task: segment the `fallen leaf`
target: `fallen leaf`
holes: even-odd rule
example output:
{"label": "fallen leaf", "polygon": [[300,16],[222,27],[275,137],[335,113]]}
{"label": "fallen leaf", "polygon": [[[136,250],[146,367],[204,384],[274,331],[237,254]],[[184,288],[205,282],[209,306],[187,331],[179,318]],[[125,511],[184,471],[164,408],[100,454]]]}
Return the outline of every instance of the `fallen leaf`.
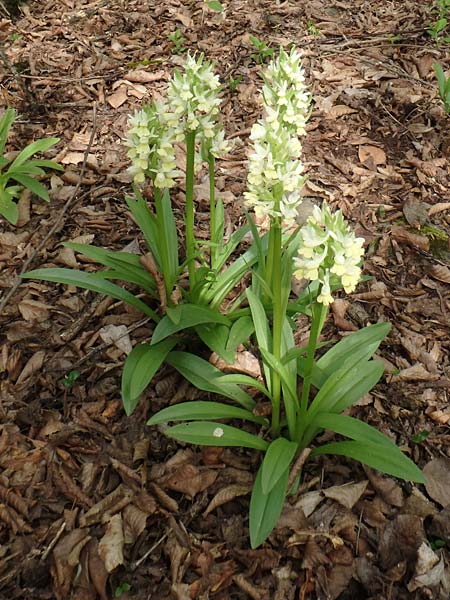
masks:
{"label": "fallen leaf", "polygon": [[367,486],[368,480],[356,483],[349,483],[321,490],[325,497],[333,499],[347,508],[351,510],[355,504],[359,501]]}
{"label": "fallen leaf", "polygon": [[195,497],[199,492],[203,491],[213,484],[217,477],[217,472],[212,470],[201,470],[190,464],[186,464],[178,467],[174,473],[167,478],[164,482],[165,487],[178,492],[184,493],[191,499]]}
{"label": "fallen leaf", "polygon": [[117,325],[110,324],[100,329],[99,332],[101,338],[105,343],[114,344],[123,353],[127,355],[131,352],[132,348],[132,344],[128,332],[128,328],[124,325]]}
{"label": "fallen leaf", "polygon": [[336,119],[343,116],[350,114],[356,113],[357,110],[346,105],[340,104],[332,106],[328,111],[325,112],[325,119]]}
{"label": "fallen leaf", "polygon": [[449,268],[442,265],[432,265],[430,271],[431,276],[440,281],[450,284],[450,270]]}
{"label": "fallen leaf", "polygon": [[31,357],[25,365],[18,378],[15,384],[20,384],[27,380],[30,376],[38,371],[42,368],[47,353],[43,350],[39,350]]}
{"label": "fallen leaf", "polygon": [[360,162],[369,168],[372,169],[378,165],[385,164],[386,162],[386,155],[383,149],[376,146],[369,145],[359,146],[358,154]]}
{"label": "fallen leaf", "polygon": [[107,102],[114,108],[118,108],[127,101],[128,97],[127,93],[127,89],[125,85],[120,86],[114,93],[107,97]]}
{"label": "fallen leaf", "polygon": [[428,210],[429,206],[427,204],[414,199],[410,199],[405,202],[403,206],[403,213],[408,224],[417,229],[420,229],[422,225],[426,223],[428,219]]}
{"label": "fallen leaf", "polygon": [[252,485],[245,485],[235,484],[226,487],[219,491],[213,498],[204,512],[205,517],[217,508],[239,496],[247,495],[251,490]]}
{"label": "fallen leaf", "polygon": [[430,497],[445,508],[450,507],[450,458],[439,457],[434,459],[427,463],[423,469],[423,472],[426,479],[425,487]]}
{"label": "fallen leaf", "polygon": [[50,306],[40,301],[28,298],[24,298],[18,305],[19,310],[24,320],[27,321],[37,322],[40,323],[48,320],[49,316]]}
{"label": "fallen leaf", "polygon": [[445,564],[442,556],[439,558],[434,551],[430,548],[428,544],[424,542],[419,548],[418,553],[414,576],[407,585],[408,591],[412,592],[423,587],[432,588],[436,588],[439,584],[444,574]]}
{"label": "fallen leaf", "polygon": [[165,78],[165,71],[161,70],[154,72],[150,72],[146,70],[142,69],[136,69],[128,72],[123,78],[129,81],[136,83],[148,83],[156,81]]}
{"label": "fallen leaf", "polygon": [[100,539],[98,550],[99,556],[103,559],[106,570],[110,573],[118,566],[124,563],[123,549],[124,543],[124,538],[122,518],[121,514],[117,514],[110,517],[104,536]]}
{"label": "fallen leaf", "polygon": [[403,369],[396,375],[392,376],[390,380],[393,382],[406,381],[430,381],[434,380],[439,379],[439,375],[436,372],[435,374],[431,373],[420,363],[416,363],[410,367]]}
{"label": "fallen leaf", "polygon": [[76,529],[58,541],[53,551],[53,564],[50,569],[54,582],[54,589],[57,600],[67,600],[75,570],[79,563],[80,554],[85,545],[89,542],[90,538],[88,530],[84,529]]}

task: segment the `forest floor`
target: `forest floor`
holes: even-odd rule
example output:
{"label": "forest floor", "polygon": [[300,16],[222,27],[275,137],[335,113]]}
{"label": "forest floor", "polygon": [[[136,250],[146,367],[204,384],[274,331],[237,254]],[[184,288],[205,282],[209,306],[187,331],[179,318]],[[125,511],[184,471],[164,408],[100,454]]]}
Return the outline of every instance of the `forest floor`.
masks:
{"label": "forest floor", "polygon": [[[213,11],[203,1],[75,0],[24,2],[13,20],[0,2],[0,40],[5,55],[0,73],[0,105],[15,107],[19,114],[7,147],[11,152],[44,135],[62,138],[52,154],[66,169],[46,178],[52,200],[48,204],[24,194],[20,201],[20,222],[15,228],[0,218],[0,343],[0,599],[150,599],[357,600],[450,599],[450,245],[450,121],[439,98],[433,62],[450,69],[449,44],[435,42],[427,32],[428,23],[437,21],[432,2],[403,0],[292,0],[224,0],[224,11]],[[151,413],[173,401],[200,396],[167,368],[162,369],[131,418],[123,413],[120,391],[121,366],[132,345],[151,336],[152,323],[119,302],[75,288],[17,278],[24,271],[43,266],[69,266],[95,271],[96,265],[61,245],[70,240],[116,249],[143,250],[143,241],[123,199],[131,190],[124,138],[129,114],[145,102],[162,96],[175,66],[183,63],[183,52],[167,37],[179,28],[185,49],[204,51],[222,77],[225,130],[237,141],[230,157],[218,163],[217,181],[231,229],[241,219],[249,129],[262,113],[257,94],[262,82],[250,35],[275,48],[294,43],[302,54],[314,102],[303,153],[308,175],[304,196],[341,209],[367,243],[365,273],[371,277],[349,296],[335,301],[323,335],[332,339],[380,320],[392,322],[392,330],[378,352],[387,366],[382,382],[352,412],[392,437],[426,473],[427,485],[408,485],[341,458],[320,457],[307,463],[299,493],[287,503],[276,529],[263,547],[251,551],[248,538],[249,492],[260,455],[235,449],[217,453],[177,444],[144,423]],[[208,216],[200,180],[196,189],[199,236]],[[173,204],[180,215],[184,192],[175,188]],[[299,319],[297,337],[306,340],[308,321]]]}

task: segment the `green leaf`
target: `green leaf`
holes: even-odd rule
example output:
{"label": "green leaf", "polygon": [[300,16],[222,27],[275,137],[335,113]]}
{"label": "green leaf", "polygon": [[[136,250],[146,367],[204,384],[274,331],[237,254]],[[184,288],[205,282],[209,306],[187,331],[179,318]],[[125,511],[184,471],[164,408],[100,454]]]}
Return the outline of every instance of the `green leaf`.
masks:
{"label": "green leaf", "polygon": [[[246,292],[249,303],[257,341],[260,351],[268,351],[271,346],[271,335],[269,325],[263,305],[259,298],[248,288]],[[271,372],[266,363],[263,361],[263,366],[266,383],[268,389],[271,389]]]}
{"label": "green leaf", "polygon": [[[244,226],[233,232],[228,241],[218,252],[218,253],[214,267],[217,271],[220,271],[232,253],[236,248],[248,232],[250,227]],[[217,239],[223,239],[223,233],[221,236],[217,236]]]}
{"label": "green leaf", "polygon": [[379,346],[381,342],[387,335],[391,327],[390,323],[379,323],[364,328],[345,337],[324,354],[316,363],[321,375],[321,381],[319,387],[323,385],[325,379],[334,372],[345,364],[346,360],[356,363],[363,359],[368,359],[372,356]]}
{"label": "green leaf", "polygon": [[13,201],[8,193],[4,192],[0,192],[0,214],[2,215],[14,226],[17,222],[19,217],[19,213],[17,204]]}
{"label": "green leaf", "polygon": [[234,383],[224,383],[217,380],[223,376],[222,372],[207,361],[190,353],[173,351],[167,358],[166,362],[178,371],[191,383],[199,389],[212,393],[224,396],[233,400],[248,410],[252,410],[255,406],[255,402],[251,396]]}
{"label": "green leaf", "polygon": [[30,176],[15,173],[11,173],[9,170],[10,177],[32,191],[36,195],[49,203],[50,200],[47,189],[41,184]]}
{"label": "green leaf", "polygon": [[143,234],[148,248],[151,252],[160,271],[162,271],[162,263],[159,251],[159,237],[160,233],[156,217],[149,209],[147,203],[140,193],[138,189],[134,187],[135,198],[130,197],[126,197],[125,200],[135,220]]}
{"label": "green leaf", "polygon": [[158,252],[161,262],[160,268],[164,279],[167,295],[170,295],[178,277],[179,268],[178,257],[178,245],[177,228],[172,208],[169,192],[166,188],[161,199],[156,198],[156,207],[157,223],[159,230],[159,234],[157,238],[158,248]]}
{"label": "green leaf", "polygon": [[249,523],[251,546],[254,549],[261,545],[271,533],[277,522],[281,513],[285,500],[289,472],[286,470],[282,475],[278,483],[268,495],[264,494],[262,488],[262,464],[256,477],[251,497]]}
{"label": "green leaf", "polygon": [[357,441],[384,445],[389,447],[396,446],[392,440],[373,427],[364,422],[350,416],[331,413],[318,413],[313,420],[312,425],[329,430]]}
{"label": "green leaf", "polygon": [[206,0],[206,3],[210,9],[216,11],[216,12],[220,12],[223,11],[223,5],[217,0]]}
{"label": "green leaf", "polygon": [[13,170],[20,166],[29,158],[33,155],[38,152],[44,152],[61,140],[58,138],[47,138],[45,139],[38,140],[30,144],[20,152],[11,165],[9,170]]}
{"label": "green leaf", "polygon": [[195,327],[195,329],[200,338],[210,350],[216,353],[229,364],[233,363],[235,359],[235,352],[231,350],[226,350],[226,344],[229,334],[229,327],[224,325],[210,324],[205,325],[199,325]]}
{"label": "green leaf", "polygon": [[126,414],[130,415],[134,410],[141,394],[145,389],[165,359],[176,343],[176,339],[168,339],[156,345],[142,344],[135,347],[126,358],[122,374],[122,400]]}
{"label": "green leaf", "polygon": [[233,446],[250,448],[264,451],[268,448],[268,443],[259,437],[241,430],[237,428],[220,423],[212,422],[194,422],[176,425],[165,430],[165,435],[179,441],[200,445],[227,447]]}
{"label": "green leaf", "polygon": [[419,483],[425,483],[425,478],[422,472],[408,457],[403,454],[397,446],[393,445],[388,446],[366,442],[352,441],[345,441],[331,443],[321,446],[313,450],[311,457],[325,454],[340,455],[351,458],[389,475],[402,479]]}
{"label": "green leaf", "polygon": [[273,441],[269,446],[265,454],[262,464],[261,483],[261,487],[263,494],[268,495],[271,491],[278,483],[280,479],[289,467],[298,449],[298,445],[282,437]]}
{"label": "green leaf", "polygon": [[57,268],[38,269],[22,274],[21,277],[29,279],[37,279],[75,286],[110,296],[133,306],[157,322],[159,319],[158,315],[145,303],[126,290],[110,282],[96,277],[94,273],[89,273],[73,269]]}
{"label": "green leaf", "polygon": [[153,279],[146,269],[139,263],[139,255],[126,252],[106,250],[106,249],[87,244],[68,242],[63,245],[68,247],[79,253],[89,257],[99,263],[111,268],[112,272],[101,272],[96,274],[101,277],[118,279],[139,285],[145,290],[154,296],[155,292],[155,283]]}
{"label": "green leaf", "polygon": [[179,311],[180,317],[178,323],[174,323],[168,316],[164,317],[158,324],[154,331],[151,344],[154,344],[169,336],[182,330],[202,324],[209,323],[215,323],[229,325],[230,323],[229,319],[219,312],[206,307],[193,304],[184,304],[179,306]]}
{"label": "green leaf", "polygon": [[160,411],[148,420],[147,424],[149,426],[172,421],[209,420],[214,419],[241,419],[261,424],[265,424],[266,420],[264,418],[255,416],[252,412],[241,408],[227,405],[219,402],[199,401],[185,402],[173,405]]}
{"label": "green leaf", "polygon": [[64,171],[64,167],[58,163],[54,161],[45,159],[35,159],[27,161],[25,169],[31,166],[47,168],[59,171]]}
{"label": "green leaf", "polygon": [[11,128],[16,118],[17,114],[14,108],[6,108],[0,120],[0,155],[3,155],[7,139]]}
{"label": "green leaf", "polygon": [[249,316],[244,316],[237,319],[232,325],[229,332],[228,340],[226,344],[226,349],[235,352],[238,346],[247,341],[253,333],[255,329],[253,323],[253,319]]}
{"label": "green leaf", "polygon": [[307,418],[309,424],[313,421],[314,417],[320,412],[331,412],[340,413],[346,408],[353,404],[373,387],[378,382],[384,371],[384,363],[381,361],[368,361],[364,359],[351,366],[347,363],[327,379],[316,395],[309,408]]}
{"label": "green leaf", "polygon": [[244,374],[236,373],[231,373],[229,374],[225,374],[217,378],[217,383],[234,383],[239,385],[243,385],[253,387],[258,390],[265,395],[270,399],[270,394],[269,392],[262,382],[250,376]]}

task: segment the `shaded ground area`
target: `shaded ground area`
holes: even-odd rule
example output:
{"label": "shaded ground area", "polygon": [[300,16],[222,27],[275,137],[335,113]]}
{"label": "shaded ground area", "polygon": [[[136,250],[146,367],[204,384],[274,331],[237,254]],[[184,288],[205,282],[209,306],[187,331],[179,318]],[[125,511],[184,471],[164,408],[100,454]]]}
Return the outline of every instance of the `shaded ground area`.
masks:
{"label": "shaded ground area", "polygon": [[[1,104],[16,107],[20,116],[7,150],[19,150],[25,143],[42,136],[60,136],[55,156],[65,167],[65,173],[48,177],[52,200],[48,205],[26,194],[21,198],[19,227],[0,222],[1,351],[0,360],[0,598],[21,599],[235,599],[272,600],[338,599],[448,599],[450,595],[450,372],[449,123],[438,97],[433,62],[449,67],[448,45],[436,45],[426,33],[426,24],[435,18],[430,3],[402,1],[224,2],[224,12],[213,12],[201,1],[186,2],[50,0],[24,3],[14,23],[0,3],[0,38],[4,54],[0,82]],[[304,150],[309,178],[304,194],[340,208],[367,242],[366,280],[353,295],[335,302],[323,336],[336,338],[377,320],[389,320],[394,328],[379,352],[387,365],[384,380],[353,411],[394,439],[427,472],[428,486],[405,485],[342,459],[321,458],[307,464],[299,492],[287,504],[275,531],[262,549],[249,550],[247,520],[249,493],[259,458],[257,453],[181,447],[143,424],[148,416],[165,405],[199,395],[168,369],[162,370],[131,419],[121,411],[120,374],[124,357],[135,343],[151,337],[151,324],[127,306],[84,291],[30,280],[18,285],[17,275],[32,267],[53,265],[97,269],[91,262],[61,245],[68,240],[139,251],[144,245],[122,199],[131,190],[122,140],[129,113],[143,102],[162,95],[173,68],[184,60],[167,36],[179,28],[186,48],[203,51],[216,63],[224,85],[224,117],[228,134],[237,140],[233,153],[218,165],[218,180],[230,229],[240,220],[248,132],[260,113],[257,92],[261,82],[250,34],[275,48],[292,42],[302,51],[315,102]],[[199,236],[208,219],[201,178],[196,198]],[[307,338],[308,322],[300,318],[296,334],[299,344]],[[182,213],[183,191],[175,189],[173,200]],[[74,370],[81,376],[70,382]]]}

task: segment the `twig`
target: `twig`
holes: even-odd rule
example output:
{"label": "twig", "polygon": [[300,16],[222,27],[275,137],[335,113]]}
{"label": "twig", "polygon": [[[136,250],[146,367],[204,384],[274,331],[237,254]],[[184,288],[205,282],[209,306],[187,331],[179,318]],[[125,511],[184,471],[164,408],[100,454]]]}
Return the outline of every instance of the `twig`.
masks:
{"label": "twig", "polygon": [[287,488],[288,490],[291,488],[302,469],[311,452],[311,448],[305,448],[300,454],[296,460],[293,466],[289,476]]}
{"label": "twig", "polygon": [[60,538],[66,527],[66,522],[64,521],[61,525],[56,534],[46,549],[43,553],[41,557],[41,561],[45,561],[50,553],[56,545]]}
{"label": "twig", "polygon": [[167,537],[169,532],[167,530],[158,541],[139,559],[129,565],[129,567],[131,571],[135,571],[150,555]]}
{"label": "twig", "polygon": [[[85,151],[82,165],[78,181],[72,194],[65,204],[53,225],[38,246],[34,250],[30,256],[24,262],[20,274],[21,275],[26,272],[40,251],[44,248],[47,241],[57,230],[64,216],[78,198],[77,195],[79,189],[85,172],[89,153],[92,146],[96,131],[96,127],[97,107],[95,102],[93,108],[93,123],[91,135]],[[0,313],[2,313],[7,303],[17,290],[22,281],[19,275],[14,284],[3,297],[0,302]]]}

